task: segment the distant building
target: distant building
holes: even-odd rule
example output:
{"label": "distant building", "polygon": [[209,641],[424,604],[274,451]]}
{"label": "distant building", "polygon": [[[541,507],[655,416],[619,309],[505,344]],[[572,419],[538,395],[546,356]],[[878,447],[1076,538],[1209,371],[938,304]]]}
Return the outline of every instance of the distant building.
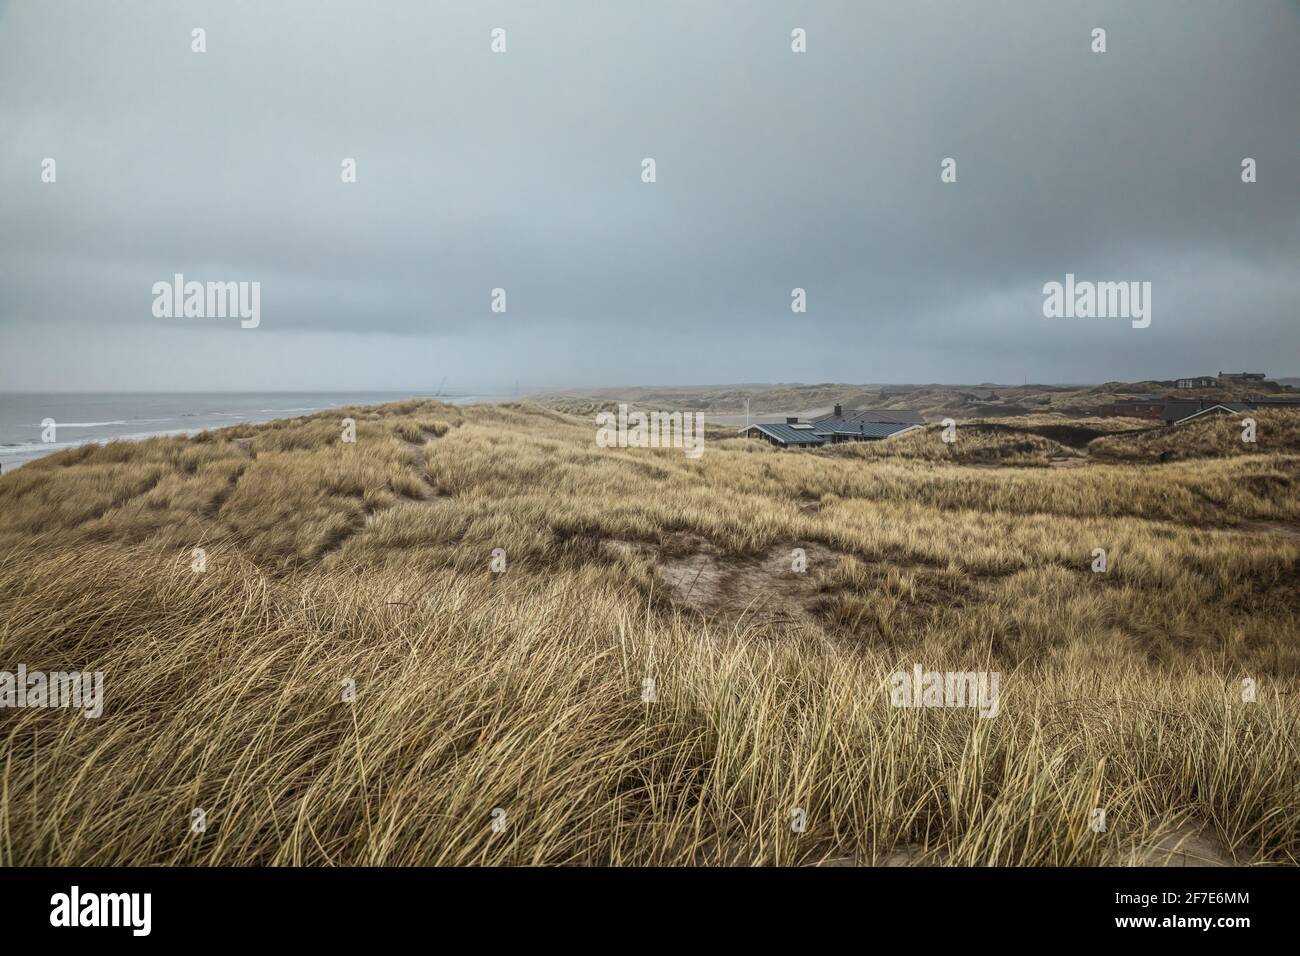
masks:
{"label": "distant building", "polygon": [[[844,417],[841,405],[835,405],[833,415],[820,417],[812,422],[800,422],[797,417],[788,417],[784,423],[755,423],[740,432],[748,437],[761,438],[783,448],[807,448],[839,443],[881,440],[921,428],[924,422],[919,413],[909,410],[869,410],[854,412]],[[875,420],[888,415],[892,420]]]}
{"label": "distant building", "polygon": [[1181,424],[1200,417],[1225,415],[1238,415],[1250,410],[1250,406],[1243,402],[1171,402],[1166,407],[1164,418],[1167,425]]}
{"label": "distant building", "polygon": [[1218,402],[1204,400],[1194,401],[1172,401],[1166,404],[1163,417],[1166,424],[1171,425],[1177,424],[1208,415],[1241,414],[1248,411],[1281,408],[1300,411],[1300,397],[1257,397],[1242,401],[1232,401]]}
{"label": "distant building", "polygon": [[1219,379],[1244,382],[1251,381],[1266,381],[1266,373],[1245,372],[1235,373],[1225,373],[1221,371],[1218,374]]}
{"label": "distant building", "polygon": [[800,423],[796,417],[787,419],[786,423],[755,423],[741,430],[741,434],[753,438],[761,438],[781,447],[819,447],[827,443],[825,437],[814,432],[812,423]]}
{"label": "distant building", "polygon": [[1208,376],[1202,376],[1200,377],[1182,378],[1177,380],[1176,386],[1181,389],[1206,388],[1212,388],[1219,387],[1220,383],[1217,378]]}

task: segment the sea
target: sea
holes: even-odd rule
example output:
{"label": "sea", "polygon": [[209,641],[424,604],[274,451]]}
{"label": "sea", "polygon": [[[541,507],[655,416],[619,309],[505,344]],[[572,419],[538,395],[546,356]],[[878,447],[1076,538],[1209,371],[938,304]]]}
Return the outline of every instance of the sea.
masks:
{"label": "sea", "polygon": [[[0,472],[5,472],[44,455],[86,443],[131,440],[170,434],[194,434],[204,430],[306,415],[336,407],[392,402],[414,397],[435,397],[440,401],[457,404],[508,400],[503,396],[376,391],[372,392],[218,392],[178,393],[0,393]],[[48,420],[54,420],[53,430],[42,424]]]}

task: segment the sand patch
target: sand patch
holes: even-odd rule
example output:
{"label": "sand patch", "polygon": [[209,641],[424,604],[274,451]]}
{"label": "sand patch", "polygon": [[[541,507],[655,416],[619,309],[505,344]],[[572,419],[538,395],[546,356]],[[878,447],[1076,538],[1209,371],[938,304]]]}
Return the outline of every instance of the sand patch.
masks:
{"label": "sand patch", "polygon": [[[712,617],[733,620],[752,618],[774,623],[812,623],[818,608],[825,601],[820,586],[844,555],[818,543],[785,543],[772,547],[762,555],[751,557],[726,556],[700,535],[677,534],[661,545],[612,540],[603,543],[612,552],[652,562],[657,579],[664,585],[673,602]],[[795,548],[803,549],[805,570],[797,571]]]}
{"label": "sand patch", "polygon": [[1085,458],[1077,457],[1066,458],[1062,457],[1054,457],[1049,460],[1049,467],[1056,468],[1076,468],[1083,467],[1089,464],[1089,459]]}
{"label": "sand patch", "polygon": [[887,868],[935,865],[935,860],[927,856],[925,849],[920,844],[911,843],[898,846],[892,851],[878,858],[874,863],[861,861],[856,855],[836,856],[811,864],[818,867],[848,867],[871,866]]}
{"label": "sand patch", "polygon": [[1132,865],[1143,866],[1191,867],[1215,867],[1243,865],[1248,859],[1238,859],[1217,836],[1211,829],[1185,825],[1159,835],[1153,843],[1138,848],[1133,855]]}

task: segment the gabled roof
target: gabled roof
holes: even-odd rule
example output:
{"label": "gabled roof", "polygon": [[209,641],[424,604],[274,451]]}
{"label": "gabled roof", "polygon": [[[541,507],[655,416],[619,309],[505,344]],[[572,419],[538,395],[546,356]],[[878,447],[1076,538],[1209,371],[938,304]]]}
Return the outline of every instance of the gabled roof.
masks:
{"label": "gabled roof", "polygon": [[849,436],[870,439],[882,439],[921,428],[920,424],[868,422],[843,419],[819,420],[811,426],[807,423],[792,424],[788,423],[755,423],[740,431],[743,435],[756,430],[783,445],[817,446],[827,443],[834,436]]}
{"label": "gabled roof", "polygon": [[1202,410],[1218,405],[1228,405],[1233,404],[1228,402],[1221,403],[1212,400],[1200,399],[1192,399],[1188,400],[1175,400],[1166,402],[1164,412],[1164,419],[1175,422],[1186,418]]}
{"label": "gabled roof", "polygon": [[921,427],[916,424],[873,422],[845,419],[818,420],[814,427],[815,433],[826,435],[849,435],[870,438],[885,438]]}
{"label": "gabled roof", "polygon": [[[1175,418],[1174,424],[1180,424],[1206,414],[1239,414],[1250,410],[1250,404],[1239,402],[1225,402],[1213,404],[1192,412],[1184,417]],[[1168,418],[1168,408],[1165,414]]]}
{"label": "gabled roof", "polygon": [[1176,421],[1199,410],[1202,406],[1202,402],[1194,401],[1182,401],[1166,402],[1164,416],[1167,421]]}
{"label": "gabled roof", "polygon": [[796,428],[786,423],[756,423],[751,425],[746,429],[742,429],[742,434],[751,431],[756,430],[783,444],[792,445],[822,445],[828,440],[824,435],[820,435],[814,430],[803,428]]}

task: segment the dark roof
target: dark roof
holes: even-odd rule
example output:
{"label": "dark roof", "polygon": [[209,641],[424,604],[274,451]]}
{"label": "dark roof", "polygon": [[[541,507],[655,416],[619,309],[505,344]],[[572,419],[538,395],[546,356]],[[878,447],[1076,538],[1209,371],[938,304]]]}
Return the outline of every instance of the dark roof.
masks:
{"label": "dark roof", "polygon": [[1242,413],[1256,408],[1279,407],[1300,407],[1300,397],[1279,396],[1275,397],[1254,397],[1245,401],[1230,401],[1216,402],[1208,400],[1174,401],[1166,403],[1163,417],[1168,421],[1177,423],[1197,415],[1202,412],[1217,408],[1236,413]]}
{"label": "dark roof", "polygon": [[1165,413],[1166,420],[1171,420],[1176,424],[1212,411],[1218,410],[1222,412],[1241,413],[1250,410],[1251,406],[1246,402],[1183,403],[1170,403],[1166,406]]}
{"label": "dark roof", "polygon": [[1189,400],[1178,400],[1166,402],[1165,407],[1165,419],[1170,420],[1180,420],[1205,408],[1214,406],[1221,403],[1210,400],[1196,399]]}
{"label": "dark roof", "polygon": [[[850,411],[848,415],[838,416],[839,420],[882,423],[923,424],[925,420],[919,412],[909,409],[890,410],[878,409],[862,409]],[[818,423],[838,419],[833,415],[826,415],[813,421]]]}
{"label": "dark roof", "polygon": [[823,445],[834,435],[860,436],[869,439],[882,439],[918,427],[912,424],[900,423],[868,422],[845,419],[820,420],[811,427],[799,427],[786,423],[754,423],[741,432],[756,430],[784,445]]}
{"label": "dark roof", "polygon": [[873,422],[845,419],[819,420],[814,426],[815,433],[821,434],[858,435],[869,438],[885,438],[914,427],[912,424],[893,422]]}
{"label": "dark roof", "polygon": [[813,430],[805,428],[796,428],[786,423],[756,423],[750,425],[748,430],[757,430],[783,444],[792,445],[822,445],[828,440],[824,436],[816,434]]}

